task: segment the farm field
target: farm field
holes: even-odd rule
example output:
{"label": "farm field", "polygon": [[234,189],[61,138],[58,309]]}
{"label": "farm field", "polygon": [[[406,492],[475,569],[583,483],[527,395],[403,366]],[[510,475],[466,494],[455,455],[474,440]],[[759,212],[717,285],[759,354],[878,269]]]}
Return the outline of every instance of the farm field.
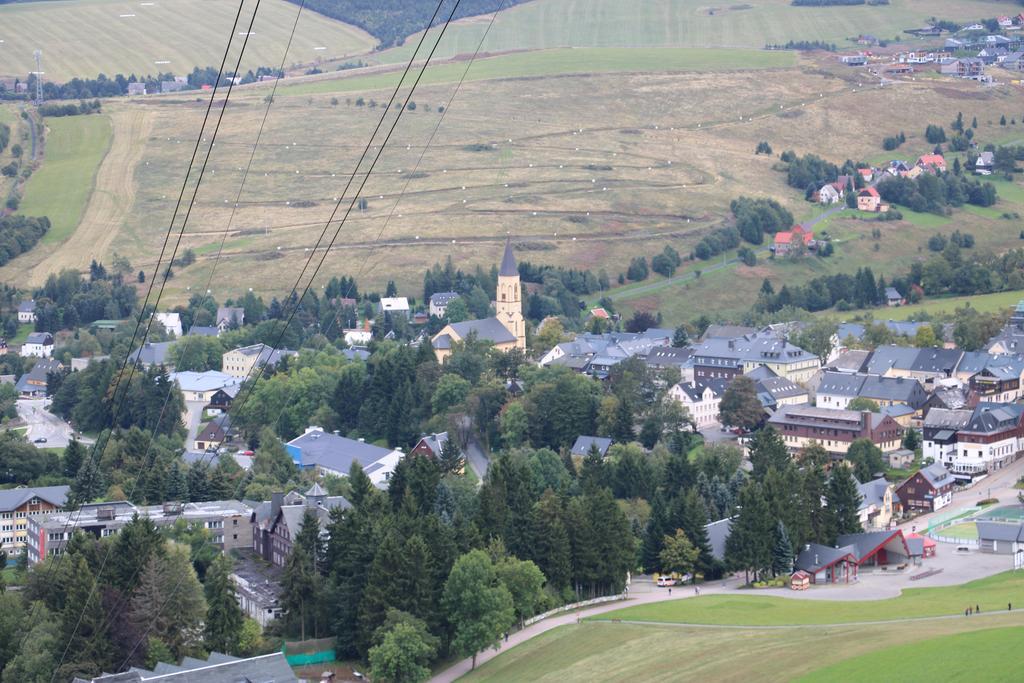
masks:
{"label": "farm field", "polygon": [[982,612],[1005,609],[1007,603],[1024,603],[1024,577],[1008,572],[955,586],[905,589],[899,597],[884,600],[846,601],[806,600],[750,595],[713,595],[692,599],[646,604],[605,613],[590,619],[692,624],[758,626],[834,624],[919,618],[961,614],[966,605],[980,605]]}
{"label": "farm field", "polygon": [[[814,39],[849,45],[848,38],[863,33],[892,38],[906,29],[922,26],[929,17],[970,20],[1007,13],[1005,3],[977,0],[893,0],[889,6],[818,7],[792,7],[789,0],[755,0],[716,7],[701,0],[647,0],[641,3],[625,3],[614,0],[536,0],[500,12],[484,43],[484,51],[570,47],[762,47],[767,43]],[[439,58],[474,52],[491,19],[489,15],[453,22],[438,50]],[[385,61],[406,61],[415,41],[408,38],[404,46],[383,52],[378,58]]]}
{"label": "farm field", "polygon": [[[46,79],[64,82],[74,77],[94,77],[101,72],[111,76],[117,73],[142,75],[172,72],[181,75],[191,72],[193,68],[219,64],[239,5],[228,0],[156,0],[148,2],[121,0],[55,0],[0,5],[0,75],[24,77],[35,68],[33,50],[42,49]],[[377,41],[359,29],[309,11],[302,12],[287,62],[309,63],[321,58],[332,58],[370,51]],[[298,7],[283,0],[262,0],[242,65],[243,71],[261,66],[279,67]],[[239,20],[239,32],[247,30],[252,4],[248,2]]]}
{"label": "farm field", "polygon": [[[944,637],[979,634],[979,648],[1001,645],[1003,656],[1019,669],[1022,659],[1006,643],[1009,636],[994,631],[1016,631],[1024,621],[1024,614],[1003,612],[975,617],[914,622],[912,628],[904,624],[781,629],[721,629],[597,622],[559,627],[498,655],[461,680],[511,682],[527,680],[553,683],[602,680],[676,681],[681,680],[748,681],[787,681],[844,663],[867,666],[876,654],[894,647],[923,648],[925,653]],[[1005,678],[965,677],[959,664],[950,664],[949,672],[955,675],[923,678],[897,661],[883,670],[894,679],[912,681],[957,680],[1013,680]],[[839,676],[812,680],[846,681],[863,679]],[[973,656],[964,656],[964,666],[979,664]],[[918,660],[912,655],[907,655],[908,665]],[[948,655],[939,659],[949,663]]]}
{"label": "farm field", "polygon": [[[465,63],[455,61],[431,66],[420,81],[421,86],[457,82],[466,74],[466,82],[505,78],[525,78],[556,75],[631,72],[713,71],[767,69],[795,66],[798,53],[787,51],[767,52],[763,50],[745,49],[731,50],[695,48],[564,48],[515,53],[476,59],[467,72]],[[377,74],[317,80],[282,85],[278,91],[279,95],[298,95],[337,92],[350,92],[394,88],[402,74],[400,70]],[[409,78],[406,85],[413,81]]]}
{"label": "farm field", "polygon": [[[1017,653],[1024,631],[1022,626],[975,631],[937,637],[916,643],[885,648],[867,655],[860,655],[820,669],[798,679],[802,683],[834,681],[865,682],[877,680],[879,671],[906,681],[974,681],[979,680],[1002,681],[1014,680],[1019,677],[1024,658]],[[950,657],[955,652],[971,653],[969,657]]]}
{"label": "farm field", "polygon": [[108,117],[101,114],[46,119],[44,163],[26,182],[24,195],[19,211],[29,216],[48,216],[52,227],[42,240],[42,245],[52,245],[66,240],[75,230],[94,187],[94,180],[100,163],[110,147],[112,128]]}

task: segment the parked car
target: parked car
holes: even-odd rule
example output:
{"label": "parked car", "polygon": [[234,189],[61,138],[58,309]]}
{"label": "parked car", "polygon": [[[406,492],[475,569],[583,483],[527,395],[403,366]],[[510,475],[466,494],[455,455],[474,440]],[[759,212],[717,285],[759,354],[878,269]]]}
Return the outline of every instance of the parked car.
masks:
{"label": "parked car", "polygon": [[39,437],[39,438],[34,439],[34,443],[40,444],[45,443],[47,443],[47,438],[43,437]]}
{"label": "parked car", "polygon": [[674,578],[670,576],[660,576],[657,580],[657,587],[668,587],[677,585],[678,581]]}

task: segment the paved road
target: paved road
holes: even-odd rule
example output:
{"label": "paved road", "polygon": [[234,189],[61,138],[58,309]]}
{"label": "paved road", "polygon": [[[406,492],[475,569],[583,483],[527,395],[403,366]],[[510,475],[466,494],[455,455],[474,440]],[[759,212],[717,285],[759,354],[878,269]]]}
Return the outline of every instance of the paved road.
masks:
{"label": "paved road", "polygon": [[[31,443],[40,438],[45,438],[47,442],[34,445],[41,448],[65,447],[69,442],[73,433],[72,427],[61,418],[49,412],[47,408],[49,402],[43,399],[19,399],[16,404],[19,417],[28,425],[27,438]],[[89,441],[83,439],[83,443]]]}
{"label": "paved road", "polygon": [[185,401],[186,408],[184,420],[187,429],[186,448],[191,449],[198,433],[203,411],[206,403],[201,401]]}
{"label": "paved road", "polygon": [[466,459],[471,468],[481,481],[485,478],[489,465],[489,459],[481,446],[475,437],[471,437],[465,450]]}

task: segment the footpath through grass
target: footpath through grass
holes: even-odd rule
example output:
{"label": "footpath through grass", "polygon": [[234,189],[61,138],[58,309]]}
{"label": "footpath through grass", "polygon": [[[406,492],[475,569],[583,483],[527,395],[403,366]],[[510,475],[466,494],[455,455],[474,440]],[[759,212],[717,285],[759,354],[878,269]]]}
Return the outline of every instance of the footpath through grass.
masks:
{"label": "footpath through grass", "polygon": [[752,595],[711,595],[691,599],[634,606],[596,616],[591,620],[609,620],[751,626],[837,624],[894,620],[962,614],[967,606],[980,606],[982,612],[1006,610],[1008,602],[1024,608],[1024,574],[1008,572],[957,586],[907,589],[900,597],[873,601],[842,601],[808,600]]}
{"label": "footpath through grass", "polygon": [[112,138],[112,125],[107,115],[82,115],[49,119],[44,120],[48,128],[42,165],[27,181],[19,213],[31,216],[48,216],[52,226],[42,240],[42,244],[57,244],[68,238],[76,228],[94,188],[95,178],[100,164],[109,149]]}
{"label": "footpath through grass", "polygon": [[1024,626],[982,630],[939,637],[916,643],[899,645],[851,658],[818,670],[797,680],[805,683],[841,681],[848,683],[860,681],[897,680],[905,682],[958,681],[1006,681],[1021,680],[1024,660],[1020,647],[1024,634]]}

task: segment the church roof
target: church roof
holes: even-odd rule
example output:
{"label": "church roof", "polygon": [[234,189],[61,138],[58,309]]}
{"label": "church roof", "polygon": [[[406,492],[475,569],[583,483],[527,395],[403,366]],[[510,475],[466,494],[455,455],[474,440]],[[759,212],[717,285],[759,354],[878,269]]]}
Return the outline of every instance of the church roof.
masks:
{"label": "church roof", "polygon": [[506,242],[504,253],[501,264],[499,274],[501,276],[516,276],[519,274],[516,262],[514,257],[510,239],[509,237]]}

